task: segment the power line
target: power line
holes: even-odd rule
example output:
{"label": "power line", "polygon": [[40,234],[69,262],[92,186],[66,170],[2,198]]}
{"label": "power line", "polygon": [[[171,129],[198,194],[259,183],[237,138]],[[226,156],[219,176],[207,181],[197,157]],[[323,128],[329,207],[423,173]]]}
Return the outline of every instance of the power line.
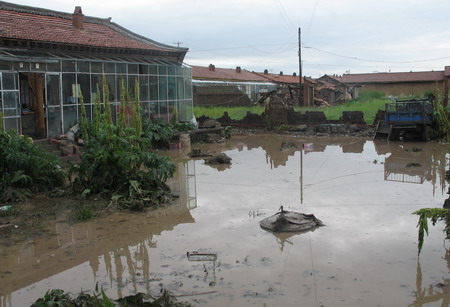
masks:
{"label": "power line", "polygon": [[284,8],[280,0],[272,0],[274,1],[277,8],[283,19],[288,26],[289,27],[293,30],[296,31],[296,29],[292,22],[291,21]]}
{"label": "power line", "polygon": [[306,29],[306,34],[308,34],[313,22],[316,12],[319,0],[316,0],[314,6],[312,15],[308,24],[307,31]]}

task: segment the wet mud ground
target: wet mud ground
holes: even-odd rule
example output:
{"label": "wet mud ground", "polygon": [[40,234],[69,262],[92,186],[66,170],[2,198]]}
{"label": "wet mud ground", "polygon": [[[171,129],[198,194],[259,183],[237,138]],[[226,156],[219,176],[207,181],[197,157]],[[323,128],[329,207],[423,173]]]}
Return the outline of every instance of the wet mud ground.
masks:
{"label": "wet mud ground", "polygon": [[[204,164],[203,159],[189,159],[186,150],[166,152],[177,163],[177,173],[170,186],[181,195],[173,206],[142,213],[116,212],[87,222],[70,224],[64,219],[46,225],[46,235],[10,246],[0,245],[0,306],[26,306],[40,297],[49,289],[58,288],[77,294],[80,290],[92,290],[97,282],[111,298],[116,298],[140,292],[158,296],[162,288],[172,291],[178,299],[199,306],[448,306],[450,299],[450,243],[444,241],[444,222],[431,226],[421,256],[417,258],[417,217],[412,212],[424,207],[442,207],[448,187],[445,177],[448,145],[436,143],[410,143],[377,141],[355,138],[290,138],[274,135],[238,136],[222,144],[193,146],[214,153],[224,152],[233,159],[230,166],[211,166]],[[314,214],[327,225],[302,234],[274,234],[260,228],[259,221],[275,213],[282,204],[284,209]],[[217,261],[189,261],[186,252],[217,253]],[[297,144],[299,148],[280,150],[283,140]]]}

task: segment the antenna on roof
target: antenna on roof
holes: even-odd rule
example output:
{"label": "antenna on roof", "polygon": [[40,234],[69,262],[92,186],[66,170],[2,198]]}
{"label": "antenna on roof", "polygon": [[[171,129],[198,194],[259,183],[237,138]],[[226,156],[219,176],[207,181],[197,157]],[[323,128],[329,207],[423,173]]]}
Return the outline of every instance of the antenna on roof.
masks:
{"label": "antenna on roof", "polygon": [[183,45],[183,42],[173,42],[173,44],[176,44],[178,48],[179,48],[182,43]]}

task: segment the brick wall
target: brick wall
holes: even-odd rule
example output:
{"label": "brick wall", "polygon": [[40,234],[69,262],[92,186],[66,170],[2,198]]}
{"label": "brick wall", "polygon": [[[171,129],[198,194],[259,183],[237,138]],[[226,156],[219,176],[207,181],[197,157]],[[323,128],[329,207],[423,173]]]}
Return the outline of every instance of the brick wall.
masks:
{"label": "brick wall", "polygon": [[379,91],[383,92],[388,95],[398,96],[399,95],[422,95],[426,91],[434,91],[438,90],[443,92],[444,88],[444,82],[415,82],[393,83],[384,83],[362,84],[361,90],[368,91]]}

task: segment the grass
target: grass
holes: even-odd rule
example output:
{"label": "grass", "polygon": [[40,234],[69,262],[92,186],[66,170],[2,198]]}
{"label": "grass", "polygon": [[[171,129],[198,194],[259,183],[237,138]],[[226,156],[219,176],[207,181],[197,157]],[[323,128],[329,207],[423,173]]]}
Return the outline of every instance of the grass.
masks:
{"label": "grass", "polygon": [[[384,110],[385,109],[384,105],[390,101],[387,99],[378,98],[369,100],[363,99],[348,102],[344,104],[331,107],[321,108],[303,108],[296,107],[294,111],[304,113],[308,111],[323,111],[328,120],[340,120],[343,111],[362,111],[364,114],[364,118],[367,124],[372,124],[375,118],[376,113],[380,110]],[[248,112],[260,115],[264,112],[264,106],[244,107],[212,107],[194,106],[194,113],[197,118],[203,115],[210,118],[217,119],[221,117],[226,111],[232,120],[242,120]]]}

